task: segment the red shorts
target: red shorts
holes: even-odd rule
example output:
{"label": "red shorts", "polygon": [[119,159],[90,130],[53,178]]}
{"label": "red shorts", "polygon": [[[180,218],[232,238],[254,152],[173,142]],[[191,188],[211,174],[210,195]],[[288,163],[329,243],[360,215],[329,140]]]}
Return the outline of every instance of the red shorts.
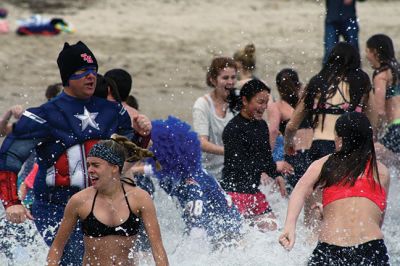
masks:
{"label": "red shorts", "polygon": [[227,192],[231,197],[233,202],[237,207],[239,211],[243,216],[247,218],[268,213],[269,213],[273,210],[270,207],[265,195],[263,193],[259,192],[255,194],[250,194],[234,192]]}

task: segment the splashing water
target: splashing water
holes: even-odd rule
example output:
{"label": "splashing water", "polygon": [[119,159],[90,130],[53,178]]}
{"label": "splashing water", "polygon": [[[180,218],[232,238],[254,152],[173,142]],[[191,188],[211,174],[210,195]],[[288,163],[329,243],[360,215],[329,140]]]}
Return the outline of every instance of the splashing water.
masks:
{"label": "splashing water", "polygon": [[[161,227],[163,240],[171,265],[295,265],[305,265],[316,244],[308,239],[309,232],[302,224],[302,217],[298,220],[296,236],[296,244],[291,252],[285,251],[277,242],[286,215],[287,205],[287,200],[281,198],[279,194],[270,192],[270,187],[263,187],[262,191],[267,194],[268,199],[277,218],[278,230],[273,232],[263,233],[245,224],[244,229],[245,235],[238,248],[226,248],[222,250],[212,252],[210,245],[203,239],[187,237],[183,235],[184,226],[178,205],[179,204],[160,189],[155,192],[155,201],[159,222]],[[45,264],[48,249],[30,222],[25,222],[23,226],[27,233],[28,244],[22,247],[14,236],[21,233],[9,227],[5,230],[8,225],[3,219],[0,223],[1,238],[0,265],[28,265],[33,266]],[[400,265],[400,244],[398,240],[400,236],[400,226],[399,219],[400,209],[399,198],[400,192],[399,169],[391,169],[391,186],[388,199],[388,207],[386,212],[383,230],[392,265]],[[5,251],[10,252],[14,257],[13,264],[5,257]],[[152,265],[152,259],[147,259],[146,262],[141,261],[140,265]]]}

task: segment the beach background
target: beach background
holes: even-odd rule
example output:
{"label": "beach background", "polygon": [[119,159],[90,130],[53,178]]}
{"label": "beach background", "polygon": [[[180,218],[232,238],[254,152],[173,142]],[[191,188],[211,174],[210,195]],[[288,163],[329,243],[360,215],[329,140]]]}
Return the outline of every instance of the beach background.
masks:
{"label": "beach background", "polygon": [[[72,0],[2,0],[0,6],[9,10],[8,19],[11,31],[7,34],[0,34],[0,115],[14,104],[21,104],[25,107],[37,106],[45,101],[44,92],[49,84],[60,82],[56,59],[65,42],[76,43],[79,39],[86,43],[94,53],[99,63],[99,72],[103,73],[112,68],[125,68],[133,77],[133,94],[139,101],[140,111],[155,120],[173,115],[191,123],[191,108],[196,99],[209,91],[205,83],[206,70],[214,55],[232,56],[234,52],[249,43],[255,43],[257,59],[257,76],[267,82],[273,89],[273,94],[277,96],[274,79],[277,72],[284,67],[292,67],[299,72],[301,80],[305,83],[320,70],[323,51],[323,35],[325,11],[325,1],[305,0],[140,0]],[[182,238],[183,224],[175,202],[162,191],[157,189],[155,200],[165,245],[172,265],[304,265],[315,244],[307,241],[307,231],[299,221],[298,243],[293,251],[288,253],[277,245],[279,230],[266,235],[247,227],[243,248],[209,253],[207,244]],[[378,33],[384,33],[392,37],[398,55],[400,51],[400,1],[387,1],[370,0],[357,3],[360,31],[360,45],[364,68],[370,75],[372,71],[365,59],[365,43],[369,36]],[[34,36],[21,37],[15,34],[18,19],[26,19],[35,14],[39,14],[46,18],[61,17],[75,28],[74,34],[63,33],[54,37]],[[383,229],[393,265],[400,265],[399,224],[399,207],[400,182],[392,182]],[[24,255],[16,265],[43,265],[48,250],[39,239],[28,246],[28,251],[15,252]],[[264,187],[281,229],[286,215],[287,200],[282,200],[277,194],[269,195],[268,189]],[[397,176],[398,169],[392,169],[393,176]],[[6,264],[0,256],[0,265]]]}
{"label": "beach background", "polygon": [[[125,68],[133,77],[133,87],[132,94],[137,97],[141,111],[152,119],[164,118],[171,114],[179,117],[191,123],[191,109],[195,99],[209,91],[205,83],[205,72],[213,56],[218,55],[232,56],[235,51],[249,43],[254,43],[256,47],[257,65],[257,76],[265,81],[273,88],[276,95],[274,78],[277,72],[284,67],[292,67],[299,71],[301,81],[306,82],[320,69],[323,52],[323,33],[325,1],[287,0],[251,0],[247,1],[231,0],[148,0],[144,1],[128,0],[81,0],[77,1],[33,0],[2,0],[0,6],[8,9],[9,13],[7,18],[11,31],[7,34],[0,34],[0,114],[4,113],[12,104],[21,104],[25,107],[40,105],[45,99],[44,91],[48,85],[60,81],[56,60],[64,42],[76,43],[79,39],[87,44],[94,53],[99,63],[99,73],[103,73],[112,68]],[[385,33],[392,37],[398,52],[400,51],[400,1],[385,1],[371,0],[356,3],[360,27],[360,45],[364,68],[369,73],[373,73],[365,59],[365,43],[369,36],[376,33]],[[47,18],[60,17],[75,27],[75,33],[49,37],[41,36],[19,36],[15,34],[18,19],[25,19],[34,14],[39,14]]]}

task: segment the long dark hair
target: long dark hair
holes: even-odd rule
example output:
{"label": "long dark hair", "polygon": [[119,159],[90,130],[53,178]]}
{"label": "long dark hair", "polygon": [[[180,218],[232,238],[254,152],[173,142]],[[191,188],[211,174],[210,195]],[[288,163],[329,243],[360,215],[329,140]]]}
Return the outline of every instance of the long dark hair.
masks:
{"label": "long dark hair", "polygon": [[319,187],[328,187],[338,183],[343,184],[349,184],[353,186],[360,175],[364,173],[369,163],[369,171],[374,171],[371,173],[376,173],[377,180],[380,183],[376,157],[374,146],[372,126],[365,114],[356,112],[350,112],[344,114],[339,117],[335,125],[335,129],[337,136],[342,138],[342,146],[340,150],[332,154],[323,166],[318,180],[314,186],[314,188]]}
{"label": "long dark hair", "polygon": [[295,70],[288,68],[284,68],[286,69],[283,69],[277,74],[276,79],[276,83],[278,91],[280,95],[281,99],[288,103],[288,104],[294,108],[295,108],[299,100],[299,93],[301,88],[301,84],[299,80],[299,76]]}
{"label": "long dark hair", "polygon": [[370,37],[367,41],[367,48],[375,52],[381,65],[379,69],[375,70],[374,76],[380,72],[390,68],[393,78],[393,84],[398,84],[400,77],[400,66],[395,56],[394,46],[391,38],[386,35],[382,34],[377,34]]}
{"label": "long dark hair", "polygon": [[[318,106],[324,106],[328,99],[332,98],[337,92],[339,83],[343,81],[349,83],[350,95],[350,104],[347,110],[350,112],[355,110],[359,106],[364,107],[363,105],[368,101],[368,94],[371,88],[371,83],[368,74],[363,71],[360,66],[360,55],[356,48],[349,44],[344,42],[340,42],[334,47],[322,69],[318,74],[311,79],[305,91],[304,98],[305,106],[307,110],[312,110],[314,106],[314,101],[319,95]],[[314,129],[318,120],[318,116],[316,116],[313,123]],[[322,114],[322,123],[324,123],[325,118],[325,114]]]}

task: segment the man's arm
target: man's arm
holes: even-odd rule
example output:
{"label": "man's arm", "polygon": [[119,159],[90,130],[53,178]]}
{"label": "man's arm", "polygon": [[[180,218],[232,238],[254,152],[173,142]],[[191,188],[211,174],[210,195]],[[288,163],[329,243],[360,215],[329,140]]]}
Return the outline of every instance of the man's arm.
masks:
{"label": "man's arm", "polygon": [[[135,117],[130,117],[127,111],[122,105],[117,105],[120,109],[118,115],[119,126],[116,133],[125,136],[134,142],[134,143],[143,148],[147,148],[151,138],[151,128],[152,130],[151,122],[146,116],[139,114]],[[132,121],[133,119],[136,125],[134,129],[132,128]]]}
{"label": "man's arm", "polygon": [[17,182],[17,174],[21,168],[23,163],[29,156],[38,143],[44,140],[44,139],[48,134],[45,124],[48,122],[35,113],[40,113],[40,108],[36,108],[24,112],[22,116],[15,126],[13,131],[4,141],[0,150],[0,189],[1,191],[0,198],[3,202],[4,206],[7,208],[13,205],[20,205],[21,203],[18,197]]}

